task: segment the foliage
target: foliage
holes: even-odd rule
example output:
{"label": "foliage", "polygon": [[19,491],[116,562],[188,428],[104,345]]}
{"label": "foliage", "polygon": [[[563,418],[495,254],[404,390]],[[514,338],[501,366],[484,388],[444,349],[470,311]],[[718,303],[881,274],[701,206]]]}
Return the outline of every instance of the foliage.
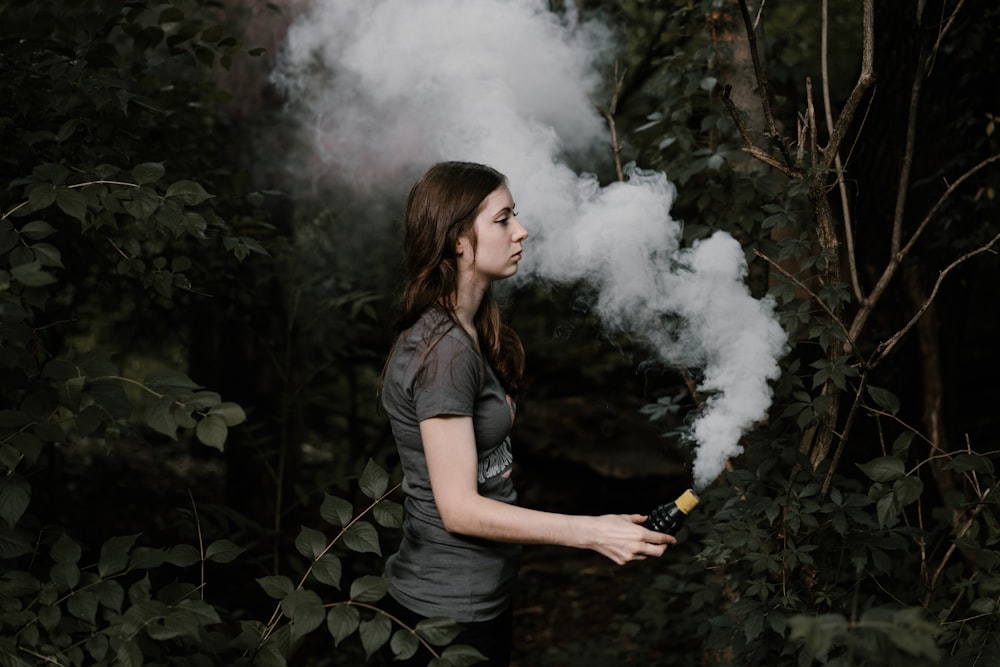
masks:
{"label": "foliage", "polygon": [[[748,248],[770,262],[769,291],[780,301],[782,323],[797,345],[784,362],[770,423],[745,438],[745,455],[731,461],[730,471],[704,494],[688,538],[697,543],[696,566],[678,555],[643,594],[643,603],[631,617],[662,651],[662,664],[685,664],[699,656],[716,665],[883,665],[992,664],[988,647],[995,646],[998,590],[995,452],[989,441],[947,452],[939,436],[921,433],[916,397],[894,372],[903,361],[881,369],[882,355],[913,326],[886,314],[870,327],[865,315],[882,294],[860,299],[851,285],[830,272],[830,267],[866,263],[867,272],[880,272],[868,250],[823,245],[817,201],[833,188],[837,173],[751,169],[739,151],[749,145],[723,108],[719,67],[733,59],[727,43],[697,29],[703,18],[737,8],[737,3],[693,3],[674,9],[656,8],[665,32],[650,34],[640,53],[652,48],[661,57],[627,96],[656,95],[661,101],[644,125],[623,114],[618,121],[637,124],[632,139],[642,161],[653,161],[679,181],[679,214],[696,222],[692,234],[719,226],[738,234]],[[776,114],[797,100],[801,128],[805,98],[788,86],[801,86],[819,57],[809,53],[809,38],[802,37],[796,61],[774,57],[800,34],[818,35],[818,13],[766,5],[761,15],[766,34],[778,35],[762,53]],[[947,164],[917,162],[916,171],[957,175],[990,155],[987,124],[968,122],[975,111],[959,103],[919,121],[917,154],[938,155],[939,133],[948,126]],[[942,252],[958,263],[995,242],[996,225],[978,225],[974,241],[949,234],[958,213],[990,220],[981,198],[991,180],[988,171],[974,172],[968,195],[947,197],[928,233],[931,239],[911,249],[910,264],[923,268]],[[960,11],[954,24],[927,24],[925,37],[938,29],[944,42],[925,85],[968,99],[975,96],[973,78],[947,79],[950,66],[965,73],[964,50],[950,46],[952,40],[982,40],[977,20]],[[823,450],[810,445],[825,423],[836,424],[840,447]],[[906,71],[886,71],[880,89],[907,89]],[[678,411],[668,396],[644,410],[651,418]],[[885,37],[877,54],[888,60],[908,47]],[[623,3],[618,11],[651,22],[644,3]],[[780,162],[779,140],[764,130],[763,150]],[[787,153],[792,159],[810,149],[801,130]],[[836,14],[839,24],[860,32],[862,18]],[[916,201],[926,200],[917,177],[907,187]],[[861,133],[855,140],[863,147],[883,139]],[[853,189],[879,187],[854,175]],[[867,239],[876,234],[875,220],[865,219]],[[840,78],[838,103],[851,92]],[[786,128],[794,126],[794,117],[780,117]],[[847,166],[848,177],[865,171]],[[840,403],[847,414],[836,423]],[[884,327],[900,327],[895,338]],[[672,40],[685,48],[667,50]],[[945,14],[957,8],[944,2]]]}
{"label": "foliage", "polygon": [[[452,644],[459,627],[448,619],[430,618],[410,628],[375,605],[386,594],[387,581],[378,575],[359,576],[345,587],[342,560],[347,554],[381,553],[378,533],[369,516],[381,526],[398,529],[402,520],[402,507],[388,498],[399,486],[390,488],[388,473],[369,461],[359,480],[360,491],[373,502],[357,514],[349,501],[327,494],[320,511],[325,523],[340,530],[330,539],[319,529],[303,525],[294,545],[306,563],[297,583],[286,576],[273,575],[257,578],[257,585],[276,604],[267,622],[240,618],[206,594],[214,588],[206,575],[206,565],[231,563],[246,551],[224,537],[206,544],[195,512],[195,544],[178,544],[168,548],[141,546],[135,534],[106,539],[95,562],[90,560],[86,547],[59,528],[40,532],[36,546],[23,554],[5,548],[4,559],[9,568],[0,580],[4,604],[0,619],[0,657],[6,665],[21,666],[40,662],[68,665],[122,665],[165,664],[286,665],[313,631],[324,630],[337,646],[356,634],[367,660],[388,643],[393,656],[410,657],[422,644],[433,654],[435,667],[459,667],[473,663],[480,655],[469,647]],[[328,603],[330,592],[348,588],[348,594]],[[24,570],[13,564],[24,562]]]}

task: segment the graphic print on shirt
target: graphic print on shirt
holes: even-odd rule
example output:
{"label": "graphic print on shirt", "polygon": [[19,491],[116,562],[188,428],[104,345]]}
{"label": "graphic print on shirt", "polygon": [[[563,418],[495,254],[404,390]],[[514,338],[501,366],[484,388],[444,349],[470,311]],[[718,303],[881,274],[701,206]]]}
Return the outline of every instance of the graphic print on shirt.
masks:
{"label": "graphic print on shirt", "polygon": [[479,460],[478,467],[478,482],[483,483],[488,480],[498,476],[509,477],[512,471],[513,456],[510,438],[509,435],[502,443],[486,456]]}

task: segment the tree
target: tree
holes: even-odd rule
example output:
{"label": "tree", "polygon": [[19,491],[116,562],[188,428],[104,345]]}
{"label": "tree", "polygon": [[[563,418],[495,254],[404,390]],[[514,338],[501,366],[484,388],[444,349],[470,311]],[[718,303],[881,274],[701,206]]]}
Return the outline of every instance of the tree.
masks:
{"label": "tree", "polygon": [[[691,653],[713,647],[715,664],[800,664],[811,659],[840,664],[901,664],[967,661],[998,640],[990,632],[997,611],[990,594],[995,577],[994,472],[989,437],[948,450],[951,419],[974,419],[945,398],[968,389],[946,384],[944,368],[970,363],[962,348],[943,347],[937,306],[957,317],[976,317],[941,295],[962,293],[954,281],[992,280],[989,266],[980,262],[1000,239],[988,216],[998,155],[989,125],[996,111],[973,92],[997,73],[959,46],[990,40],[997,13],[971,14],[961,1],[906,8],[870,3],[852,18],[847,6],[824,3],[816,13],[788,5],[755,7],[738,4],[752,58],[741,65],[754,72],[764,122],[751,116],[724,77],[698,63],[732,60],[709,39],[685,43],[694,59],[675,57],[641,84],[675,85],[642,132],[663,128],[645,144],[644,159],[656,159],[681,181],[680,216],[698,221],[740,220],[747,246],[769,270],[796,348],[787,359],[771,423],[745,439],[745,452],[708,496],[713,526],[690,529],[702,542],[698,558],[712,569],[706,578],[680,564],[653,589],[641,614],[650,620],[669,613],[669,600],[684,605],[696,622],[657,623],[678,653],[696,636]],[[739,159],[719,151],[716,131],[783,179],[766,190],[740,174]],[[710,15],[724,5],[708,3],[671,14],[678,23]],[[711,92],[699,107],[675,91],[686,80],[690,92],[700,79]],[[794,39],[821,45],[814,57],[783,58]],[[859,57],[835,60],[829,54],[843,41],[858,45]],[[853,85],[843,88],[837,62],[858,63]],[[719,157],[713,164],[689,160],[701,148]],[[794,69],[811,61],[820,64],[819,79]],[[684,198],[684,183],[697,194],[720,193],[716,200]],[[725,129],[712,102],[726,104],[731,125]],[[797,658],[783,635],[804,641]],[[833,26],[857,25],[857,36],[831,30]],[[760,28],[781,38],[758,42]],[[768,239],[771,229],[796,230]]]}

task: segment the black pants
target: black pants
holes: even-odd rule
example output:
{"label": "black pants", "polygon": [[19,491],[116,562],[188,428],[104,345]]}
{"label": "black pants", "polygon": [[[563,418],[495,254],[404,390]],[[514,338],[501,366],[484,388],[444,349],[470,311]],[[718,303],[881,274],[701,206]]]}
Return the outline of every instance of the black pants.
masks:
{"label": "black pants", "polygon": [[[491,667],[509,667],[512,647],[513,619],[512,607],[495,619],[479,622],[460,623],[462,630],[451,644],[462,644],[474,647],[487,658],[487,662],[481,662],[476,664]],[[402,605],[388,594],[379,603],[379,607],[412,628],[425,617],[415,613]],[[387,641],[382,651],[388,665],[403,667],[425,667],[433,657],[422,644],[410,659],[402,661],[395,661]],[[438,653],[446,647],[434,647]]]}

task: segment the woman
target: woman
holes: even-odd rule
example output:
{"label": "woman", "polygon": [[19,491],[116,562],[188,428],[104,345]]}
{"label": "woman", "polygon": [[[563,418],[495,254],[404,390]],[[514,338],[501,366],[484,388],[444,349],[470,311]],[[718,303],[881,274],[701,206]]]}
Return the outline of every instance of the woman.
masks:
{"label": "woman", "polygon": [[[455,642],[474,646],[489,659],[489,665],[508,665],[511,650],[512,620],[511,598],[522,544],[547,544],[592,549],[619,564],[662,554],[674,538],[642,527],[643,515],[574,516],[519,508],[510,475],[513,459],[509,435],[515,413],[514,399],[524,368],[524,352],[517,335],[503,324],[491,287],[493,282],[516,274],[527,232],[517,219],[514,202],[503,175],[489,167],[473,163],[445,162],[432,166],[411,188],[405,212],[405,249],[408,273],[395,340],[382,374],[381,399],[391,425],[403,468],[405,520],[400,550],[387,560],[386,573],[391,582],[385,609],[411,626],[425,617],[443,616],[455,619],[465,628]],[[418,657],[412,664],[426,664],[427,656]]]}

